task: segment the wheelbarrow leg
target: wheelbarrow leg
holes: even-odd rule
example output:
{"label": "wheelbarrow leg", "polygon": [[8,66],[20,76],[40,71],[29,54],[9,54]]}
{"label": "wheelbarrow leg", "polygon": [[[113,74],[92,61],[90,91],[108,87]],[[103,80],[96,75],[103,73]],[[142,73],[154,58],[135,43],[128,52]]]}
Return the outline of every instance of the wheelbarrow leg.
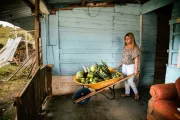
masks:
{"label": "wheelbarrow leg", "polygon": [[114,90],[115,85],[113,85],[113,88],[109,87],[109,88],[112,92],[113,93],[113,97],[111,97],[111,98],[102,92],[101,92],[104,96],[110,100],[116,99],[115,98],[115,88]]}

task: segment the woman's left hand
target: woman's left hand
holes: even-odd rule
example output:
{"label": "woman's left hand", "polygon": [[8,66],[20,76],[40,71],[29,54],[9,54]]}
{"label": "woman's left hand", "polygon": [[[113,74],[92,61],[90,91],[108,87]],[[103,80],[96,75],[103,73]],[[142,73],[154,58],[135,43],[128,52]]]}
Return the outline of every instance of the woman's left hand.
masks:
{"label": "woman's left hand", "polygon": [[138,70],[135,70],[135,75],[138,75],[139,71],[138,73]]}

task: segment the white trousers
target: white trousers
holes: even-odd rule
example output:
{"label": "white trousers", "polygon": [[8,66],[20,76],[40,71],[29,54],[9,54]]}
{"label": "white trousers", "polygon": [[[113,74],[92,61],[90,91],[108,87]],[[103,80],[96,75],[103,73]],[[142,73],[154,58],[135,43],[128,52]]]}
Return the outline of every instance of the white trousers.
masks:
{"label": "white trousers", "polygon": [[[134,76],[130,78],[125,81],[125,94],[130,94],[130,87],[131,87],[134,93],[137,94],[138,93],[136,85],[134,82]],[[124,63],[122,66],[122,74],[126,76],[133,74],[135,71],[135,64],[125,65]]]}

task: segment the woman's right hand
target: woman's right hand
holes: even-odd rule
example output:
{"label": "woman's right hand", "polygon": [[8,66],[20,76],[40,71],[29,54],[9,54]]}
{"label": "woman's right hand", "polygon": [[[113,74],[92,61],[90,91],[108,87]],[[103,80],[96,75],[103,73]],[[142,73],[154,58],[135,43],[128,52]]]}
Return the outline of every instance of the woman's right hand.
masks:
{"label": "woman's right hand", "polygon": [[112,69],[114,70],[118,70],[122,65],[119,66],[114,68]]}
{"label": "woman's right hand", "polygon": [[120,60],[120,65],[118,67],[114,68],[113,69],[113,70],[117,70],[122,66],[122,62]]}
{"label": "woman's right hand", "polygon": [[118,69],[116,68],[112,68],[112,70],[116,71]]}

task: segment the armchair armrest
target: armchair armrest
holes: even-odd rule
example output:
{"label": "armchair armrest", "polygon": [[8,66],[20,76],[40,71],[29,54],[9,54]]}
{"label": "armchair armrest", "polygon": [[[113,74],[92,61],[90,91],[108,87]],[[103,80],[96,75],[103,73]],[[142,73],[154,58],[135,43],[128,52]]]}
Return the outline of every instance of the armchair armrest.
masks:
{"label": "armchair armrest", "polygon": [[152,97],[155,101],[158,100],[165,100],[172,99],[176,97],[177,97],[177,91],[174,83],[171,83],[167,84],[158,84],[151,86],[150,91],[150,93]]}

